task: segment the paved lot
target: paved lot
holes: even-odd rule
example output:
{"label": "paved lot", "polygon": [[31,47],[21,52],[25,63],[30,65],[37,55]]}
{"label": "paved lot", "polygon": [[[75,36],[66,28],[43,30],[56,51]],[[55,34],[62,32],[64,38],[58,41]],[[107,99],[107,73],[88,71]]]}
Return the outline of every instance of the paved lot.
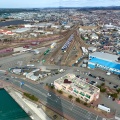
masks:
{"label": "paved lot", "polygon": [[25,53],[18,56],[13,56],[15,57],[12,56],[6,57],[3,59],[4,58],[0,58],[0,65],[2,65],[2,67],[0,69],[8,70],[8,68],[19,66],[23,66],[27,64],[32,57],[32,54],[28,53]]}

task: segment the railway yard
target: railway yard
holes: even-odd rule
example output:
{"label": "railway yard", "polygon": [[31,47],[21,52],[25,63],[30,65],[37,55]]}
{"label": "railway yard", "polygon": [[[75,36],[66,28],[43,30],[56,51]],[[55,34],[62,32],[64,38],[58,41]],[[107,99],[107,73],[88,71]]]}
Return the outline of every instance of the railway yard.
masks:
{"label": "railway yard", "polygon": [[[65,65],[71,66],[75,63],[76,63],[77,60],[78,62],[78,60],[83,54],[82,49],[80,48],[85,47],[87,50],[88,46],[83,40],[82,40],[78,31],[77,32],[78,27],[74,27],[76,28],[73,28],[73,30],[69,31],[63,38],[59,44],[56,44],[58,45],[54,48],[49,50],[50,51],[46,54],[41,56],[43,61],[45,61],[44,64],[51,64],[62,65],[67,66]],[[79,63],[77,62],[77,64],[78,65]]]}
{"label": "railway yard", "polygon": [[[40,38],[36,40],[27,40],[25,39],[17,41],[14,40],[12,43],[10,42],[7,42],[7,44],[5,42],[0,45],[0,53],[3,53],[0,56],[2,57],[4,56],[13,54],[13,48],[21,47],[28,48],[32,47],[32,49],[34,49],[42,47],[47,47],[46,53],[44,53],[40,54],[38,59],[44,63],[42,64],[46,64],[65,65],[72,66],[73,64],[77,64],[78,66],[79,62],[77,62],[82,55],[83,55],[82,50],[81,48],[83,47],[88,48],[88,45],[81,39],[80,34],[78,30],[79,27],[76,26],[71,29],[73,30],[69,30],[62,33],[60,33],[60,35],[51,36],[44,38]],[[54,48],[50,48],[50,45],[54,42],[58,43],[57,44]],[[46,42],[47,40],[47,44]],[[9,43],[9,46],[8,44]]]}

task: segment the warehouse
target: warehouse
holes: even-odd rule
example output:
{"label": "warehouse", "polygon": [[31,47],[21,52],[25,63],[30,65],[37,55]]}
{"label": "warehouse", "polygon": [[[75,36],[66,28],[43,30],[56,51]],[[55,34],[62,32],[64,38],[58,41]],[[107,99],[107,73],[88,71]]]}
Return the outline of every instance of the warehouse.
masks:
{"label": "warehouse", "polygon": [[113,73],[116,74],[120,75],[120,65],[119,56],[118,55],[114,55],[106,53],[100,52],[96,52],[89,54],[89,57],[88,68],[95,69],[96,68],[100,68],[100,69],[108,71]]}
{"label": "warehouse", "polygon": [[19,28],[11,31],[14,33],[22,33],[30,31],[30,28]]}

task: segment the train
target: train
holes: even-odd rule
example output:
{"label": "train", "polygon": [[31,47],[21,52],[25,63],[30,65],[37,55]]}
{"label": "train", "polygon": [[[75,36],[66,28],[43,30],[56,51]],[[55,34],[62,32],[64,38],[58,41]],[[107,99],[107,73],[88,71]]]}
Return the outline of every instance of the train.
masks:
{"label": "train", "polygon": [[68,48],[74,37],[74,34],[72,34],[67,41],[62,47],[61,49],[64,53],[65,52],[67,48]]}
{"label": "train", "polygon": [[51,47],[51,49],[55,47],[56,45],[55,41],[54,43],[52,43],[50,47]]}

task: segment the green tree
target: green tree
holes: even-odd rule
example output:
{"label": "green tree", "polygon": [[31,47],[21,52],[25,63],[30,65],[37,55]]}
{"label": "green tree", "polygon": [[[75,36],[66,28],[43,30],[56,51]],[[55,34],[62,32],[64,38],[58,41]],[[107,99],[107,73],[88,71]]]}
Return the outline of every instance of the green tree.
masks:
{"label": "green tree", "polygon": [[110,95],[114,98],[117,98],[118,96],[118,94],[116,93]]}
{"label": "green tree", "polygon": [[87,106],[87,103],[85,101],[84,105]]}
{"label": "green tree", "polygon": [[67,96],[71,99],[74,97],[71,95]]}
{"label": "green tree", "polygon": [[116,91],[119,93],[120,93],[120,89],[119,87]]}
{"label": "green tree", "polygon": [[106,88],[102,88],[101,87],[100,92],[106,92]]}
{"label": "green tree", "polygon": [[30,99],[34,101],[38,101],[38,98],[33,95],[32,95],[28,93],[26,93],[24,92],[23,94]]}
{"label": "green tree", "polygon": [[80,104],[80,99],[78,98],[76,98],[76,102],[79,102]]}
{"label": "green tree", "polygon": [[56,90],[61,94],[64,92],[61,90]]}
{"label": "green tree", "polygon": [[52,84],[51,89],[54,89],[54,86]]}
{"label": "green tree", "polygon": [[105,86],[105,83],[101,83],[101,86]]}
{"label": "green tree", "polygon": [[101,88],[101,86],[99,85],[96,86],[99,88]]}

